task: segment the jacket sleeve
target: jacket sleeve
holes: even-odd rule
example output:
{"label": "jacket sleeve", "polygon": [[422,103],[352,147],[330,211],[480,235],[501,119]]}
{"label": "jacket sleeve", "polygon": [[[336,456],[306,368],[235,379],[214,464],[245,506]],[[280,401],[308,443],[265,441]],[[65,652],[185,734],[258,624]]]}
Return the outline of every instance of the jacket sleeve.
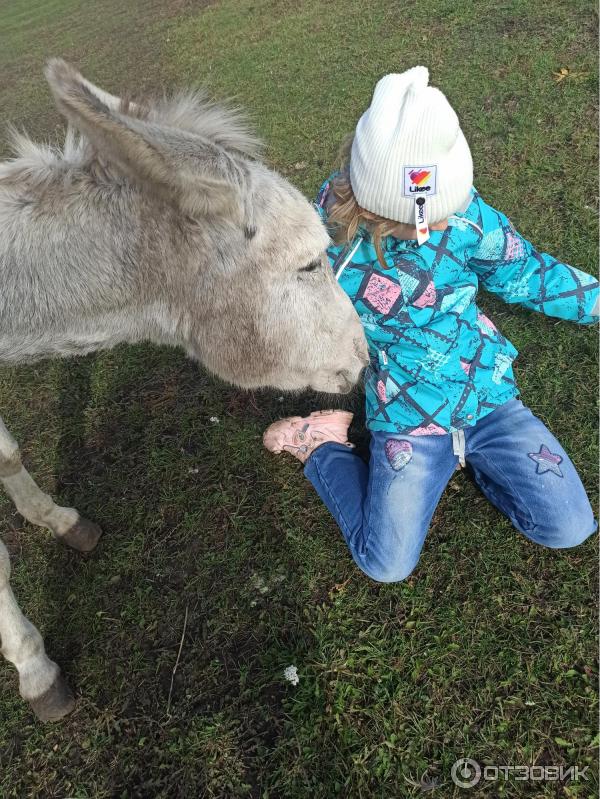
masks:
{"label": "jacket sleeve", "polygon": [[501,297],[508,303],[517,303],[552,317],[574,321],[583,324],[597,323],[599,316],[599,284],[597,279],[544,253],[537,252],[530,242],[520,235],[506,216],[485,203],[479,195],[475,195],[474,203],[477,207],[475,217],[481,229],[482,237],[469,262],[469,266],[479,277],[485,288]]}

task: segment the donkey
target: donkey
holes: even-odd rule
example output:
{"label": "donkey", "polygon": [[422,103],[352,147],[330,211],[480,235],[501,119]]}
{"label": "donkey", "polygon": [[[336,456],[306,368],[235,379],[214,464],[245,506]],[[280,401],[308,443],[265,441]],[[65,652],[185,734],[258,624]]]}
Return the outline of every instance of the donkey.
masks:
{"label": "donkey", "polygon": [[[329,240],[316,211],[294,187],[259,161],[260,143],[238,110],[208,102],[202,93],[183,93],[144,105],[133,105],[96,88],[63,60],[53,59],[44,71],[57,105],[69,124],[63,149],[37,145],[23,135],[13,133],[16,157],[0,165],[0,362],[21,363],[48,357],[65,357],[109,348],[119,343],[147,341],[178,346],[220,378],[244,388],[269,386],[284,390],[312,389],[335,393],[349,392],[369,359],[362,328],[350,302],[335,280],[324,253]],[[74,707],[74,698],[57,664],[47,657],[40,632],[22,614],[9,585],[10,567],[7,549],[0,540],[0,638],[3,654],[18,670],[20,693],[41,720],[59,719]],[[49,528],[59,541],[84,553],[93,550],[101,534],[100,528],[73,508],[60,507],[38,487],[21,463],[18,445],[0,419],[0,480],[21,514],[32,523]]]}

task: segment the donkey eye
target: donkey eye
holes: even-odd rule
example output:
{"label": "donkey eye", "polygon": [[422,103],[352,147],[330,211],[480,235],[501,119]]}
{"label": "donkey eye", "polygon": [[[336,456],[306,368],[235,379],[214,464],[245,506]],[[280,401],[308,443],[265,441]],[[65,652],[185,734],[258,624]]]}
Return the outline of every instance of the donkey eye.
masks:
{"label": "donkey eye", "polygon": [[322,262],[318,259],[313,261],[308,265],[299,269],[298,271],[301,272],[310,272],[314,271],[320,267]]}

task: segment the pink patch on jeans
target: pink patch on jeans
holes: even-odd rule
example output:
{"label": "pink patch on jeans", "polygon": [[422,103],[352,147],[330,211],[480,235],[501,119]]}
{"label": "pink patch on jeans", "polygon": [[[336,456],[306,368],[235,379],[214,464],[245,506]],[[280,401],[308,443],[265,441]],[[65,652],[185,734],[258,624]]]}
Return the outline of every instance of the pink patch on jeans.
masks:
{"label": "pink patch on jeans", "polygon": [[430,424],[423,427],[416,428],[410,431],[409,435],[413,436],[430,435],[440,435],[447,434],[447,431],[440,427],[434,424]]}
{"label": "pink patch on jeans", "polygon": [[427,286],[423,292],[417,299],[412,302],[413,305],[417,307],[422,308],[434,305],[436,301],[436,293],[434,285],[431,281]]}
{"label": "pink patch on jeans", "polygon": [[385,385],[383,381],[379,380],[376,387],[377,389],[377,396],[381,402],[386,403],[387,401],[386,389]]}
{"label": "pink patch on jeans", "polygon": [[411,443],[403,440],[389,439],[385,442],[385,450],[386,456],[390,465],[394,471],[401,471],[411,461],[413,452]]}
{"label": "pink patch on jeans", "polygon": [[375,309],[381,313],[388,313],[401,294],[401,290],[400,286],[382,275],[373,274],[369,279],[363,294],[363,298],[368,301]]}

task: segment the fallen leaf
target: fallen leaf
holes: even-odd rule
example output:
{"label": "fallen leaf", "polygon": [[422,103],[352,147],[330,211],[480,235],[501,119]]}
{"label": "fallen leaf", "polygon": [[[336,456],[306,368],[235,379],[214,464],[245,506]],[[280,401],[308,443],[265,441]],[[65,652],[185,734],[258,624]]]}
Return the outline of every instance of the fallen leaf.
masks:
{"label": "fallen leaf", "polygon": [[568,78],[573,79],[581,78],[589,76],[589,72],[578,72],[572,71],[567,67],[563,67],[557,72],[552,73],[557,84],[563,81]]}

